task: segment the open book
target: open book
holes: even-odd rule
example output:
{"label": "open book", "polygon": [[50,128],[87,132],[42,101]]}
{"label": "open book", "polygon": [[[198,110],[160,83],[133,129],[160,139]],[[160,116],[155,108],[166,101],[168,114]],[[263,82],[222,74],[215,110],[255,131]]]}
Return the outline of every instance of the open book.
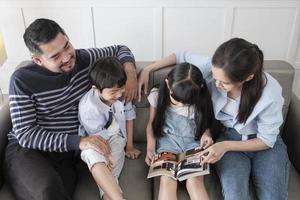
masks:
{"label": "open book", "polygon": [[205,175],[210,173],[209,164],[205,164],[201,165],[200,162],[203,159],[200,155],[200,153],[203,150],[199,148],[195,148],[180,154],[176,154],[168,152],[163,152],[155,155],[150,166],[147,178],[151,178],[157,176],[165,175],[170,177],[176,180],[182,181],[191,177]]}

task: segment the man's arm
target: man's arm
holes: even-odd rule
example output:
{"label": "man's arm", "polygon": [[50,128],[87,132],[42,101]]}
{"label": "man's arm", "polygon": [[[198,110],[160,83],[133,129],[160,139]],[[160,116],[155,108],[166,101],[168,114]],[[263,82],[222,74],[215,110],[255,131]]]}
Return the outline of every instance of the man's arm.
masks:
{"label": "man's arm", "polygon": [[123,45],[114,45],[109,47],[88,49],[88,52],[90,56],[90,65],[91,65],[98,59],[102,57],[110,56],[117,57],[123,66],[123,68],[127,77],[124,96],[126,100],[126,102],[132,101],[137,95],[137,76],[135,64],[135,59],[132,53],[128,47]]}
{"label": "man's arm", "polygon": [[50,131],[38,125],[37,122],[36,109],[34,100],[25,95],[11,94],[9,96],[11,119],[12,119],[13,129],[12,131],[21,146],[25,148],[36,149],[43,151],[55,151],[64,152],[79,149],[79,141],[80,139],[78,135],[74,133],[73,135],[64,133],[59,133]]}
{"label": "man's arm", "polygon": [[126,101],[127,102],[132,101],[135,97],[136,99],[137,93],[137,88],[138,84],[137,80],[137,76],[135,64],[131,62],[127,62],[123,64],[124,69],[127,79],[125,87],[125,92],[124,97]]}

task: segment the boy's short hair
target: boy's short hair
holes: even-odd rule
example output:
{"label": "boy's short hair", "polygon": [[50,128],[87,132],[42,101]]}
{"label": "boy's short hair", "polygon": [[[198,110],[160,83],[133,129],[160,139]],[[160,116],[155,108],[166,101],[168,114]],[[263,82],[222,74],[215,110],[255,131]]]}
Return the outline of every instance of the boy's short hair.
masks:
{"label": "boy's short hair", "polygon": [[43,44],[45,44],[53,40],[60,32],[64,35],[66,35],[63,29],[54,21],[49,19],[41,18],[37,19],[29,25],[26,29],[24,35],[23,33],[23,38],[26,45],[30,52],[36,55],[40,55],[43,53],[39,46]]}
{"label": "boy's short hair", "polygon": [[97,60],[92,66],[89,71],[89,80],[91,84],[92,85],[93,85],[102,92],[102,90],[106,88],[121,87],[125,85],[127,79],[124,71],[122,65],[116,57],[105,57]]}

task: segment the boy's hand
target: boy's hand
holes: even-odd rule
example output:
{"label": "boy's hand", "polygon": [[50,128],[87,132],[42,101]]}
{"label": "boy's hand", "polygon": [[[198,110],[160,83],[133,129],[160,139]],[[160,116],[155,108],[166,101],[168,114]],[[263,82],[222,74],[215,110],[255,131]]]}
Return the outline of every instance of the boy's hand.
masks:
{"label": "boy's hand", "polygon": [[134,159],[138,158],[141,153],[142,152],[134,147],[130,147],[128,146],[127,145],[125,154],[128,158],[133,159]]}
{"label": "boy's hand", "polygon": [[214,143],[212,137],[208,134],[204,133],[201,138],[200,143],[200,148],[205,149],[212,145]]}
{"label": "boy's hand", "polygon": [[149,167],[155,154],[155,151],[151,149],[147,149],[147,153],[145,158],[145,162],[146,162]]}

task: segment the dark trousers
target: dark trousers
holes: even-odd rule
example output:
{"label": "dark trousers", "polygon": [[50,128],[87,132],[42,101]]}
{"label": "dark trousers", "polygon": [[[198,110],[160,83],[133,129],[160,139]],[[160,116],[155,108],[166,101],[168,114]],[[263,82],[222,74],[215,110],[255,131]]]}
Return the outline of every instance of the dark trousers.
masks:
{"label": "dark trousers", "polygon": [[17,144],[9,144],[6,148],[4,166],[4,175],[13,192],[18,200],[67,200],[72,199],[77,180],[77,174],[75,166],[79,159],[74,156],[74,152],[61,153],[53,152],[41,152],[41,151],[23,148]]}

